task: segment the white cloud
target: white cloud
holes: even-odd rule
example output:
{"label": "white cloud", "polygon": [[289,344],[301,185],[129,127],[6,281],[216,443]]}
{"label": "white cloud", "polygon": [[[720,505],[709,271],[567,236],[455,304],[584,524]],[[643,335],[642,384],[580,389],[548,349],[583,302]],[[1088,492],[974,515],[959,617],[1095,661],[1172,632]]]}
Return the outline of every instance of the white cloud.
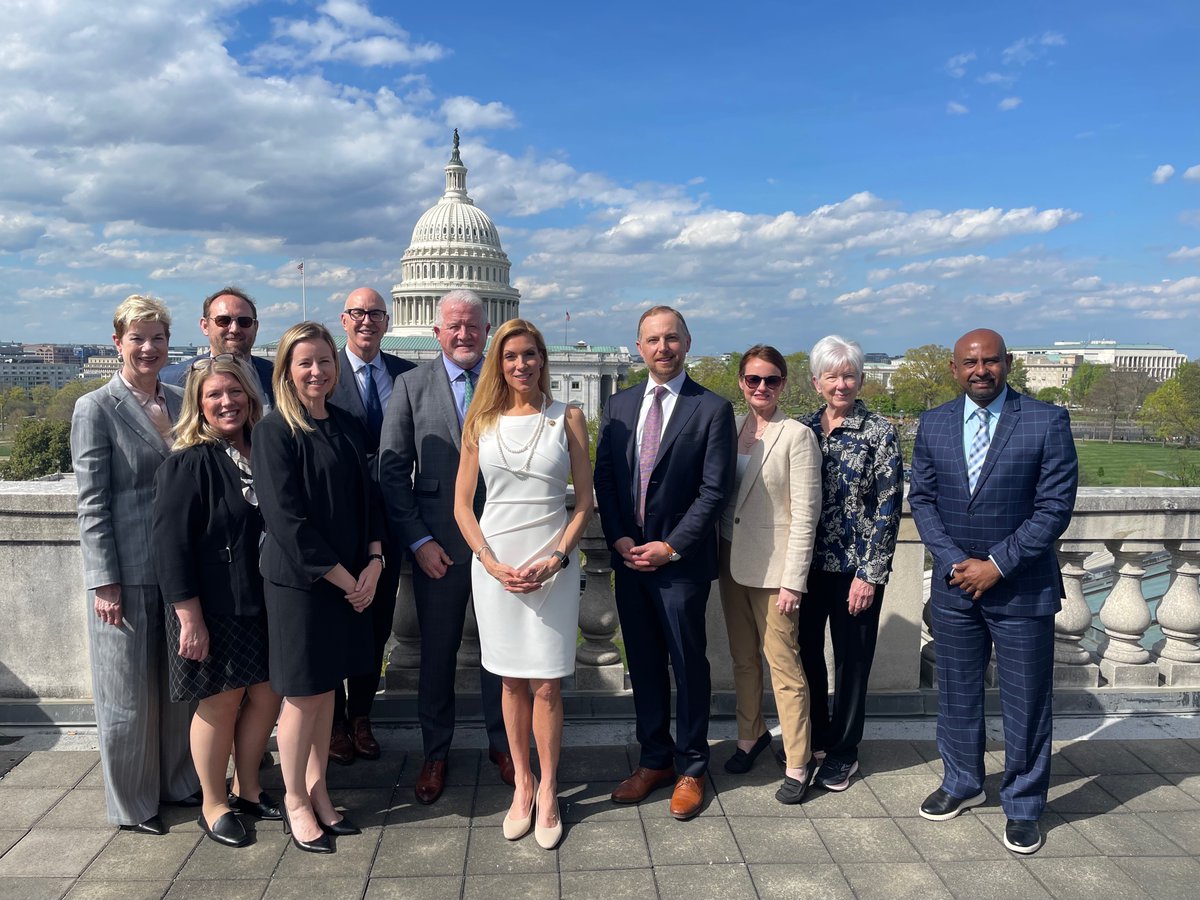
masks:
{"label": "white cloud", "polygon": [[1021,105],[1022,101],[1021,97],[1010,96],[1001,100],[998,105],[998,109],[1001,111],[1010,111],[1015,109]]}
{"label": "white cloud", "polygon": [[497,101],[482,104],[471,97],[458,96],[446,99],[441,106],[441,113],[448,126],[460,128],[464,130],[513,128],[518,124],[512,111],[503,104]]}
{"label": "white cloud", "polygon": [[1194,165],[1185,170],[1182,176],[1183,179],[1191,181],[1200,181],[1200,165]]}
{"label": "white cloud", "polygon": [[353,0],[329,0],[318,7],[318,15],[315,19],[277,18],[272,21],[274,41],[257,47],[252,56],[258,63],[290,66],[296,68],[330,62],[343,62],[362,67],[416,65],[435,61],[445,57],[446,49],[432,42],[415,43],[406,31],[390,19],[373,15],[364,3]]}
{"label": "white cloud", "polygon": [[989,70],[975,80],[980,84],[987,85],[995,85],[1006,86],[1011,84],[1016,81],[1016,76]]}
{"label": "white cloud", "polygon": [[966,115],[969,111],[968,107],[963,104],[956,101],[948,101],[946,108],[946,113],[949,115]]}
{"label": "white cloud", "polygon": [[950,76],[954,78],[960,78],[964,76],[966,71],[966,66],[976,58],[975,52],[967,52],[958,54],[949,58],[945,64],[945,69]]}
{"label": "white cloud", "polygon": [[1002,60],[1007,65],[1017,65],[1022,66],[1045,56],[1051,47],[1060,47],[1066,45],[1066,39],[1062,34],[1052,31],[1047,31],[1039,35],[1034,35],[1022,38],[1005,48],[1002,52]]}
{"label": "white cloud", "polygon": [[1158,185],[1164,184],[1167,181],[1174,175],[1176,170],[1173,165],[1167,164],[1157,166],[1151,177],[1152,183]]}
{"label": "white cloud", "polygon": [[1200,259],[1200,246],[1192,247],[1182,246],[1178,249],[1168,254],[1167,258],[1171,260],[1185,260]]}

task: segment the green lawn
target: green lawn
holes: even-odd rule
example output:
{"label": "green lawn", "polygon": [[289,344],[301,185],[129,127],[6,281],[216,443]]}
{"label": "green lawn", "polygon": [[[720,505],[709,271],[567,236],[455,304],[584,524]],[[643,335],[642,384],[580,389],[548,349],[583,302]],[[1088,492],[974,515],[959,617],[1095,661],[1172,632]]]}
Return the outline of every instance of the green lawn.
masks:
{"label": "green lawn", "polygon": [[1186,450],[1154,444],[1120,443],[1109,444],[1099,441],[1076,441],[1079,458],[1081,485],[1098,487],[1105,486],[1142,486],[1149,487],[1180,486],[1180,481],[1170,476],[1179,474],[1181,467],[1191,469],[1193,481],[1200,464],[1200,450]]}

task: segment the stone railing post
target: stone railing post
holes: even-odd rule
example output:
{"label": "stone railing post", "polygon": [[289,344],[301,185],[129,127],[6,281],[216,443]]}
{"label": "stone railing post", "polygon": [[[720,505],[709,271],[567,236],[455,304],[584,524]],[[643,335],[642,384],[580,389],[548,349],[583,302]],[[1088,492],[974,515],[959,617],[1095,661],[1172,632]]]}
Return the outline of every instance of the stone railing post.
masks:
{"label": "stone railing post", "polygon": [[1060,561],[1065,590],[1062,608],[1055,618],[1054,683],[1055,687],[1097,687],[1099,683],[1099,669],[1088,650],[1080,644],[1092,626],[1093,614],[1084,597],[1082,585],[1086,572],[1082,565],[1095,547],[1089,543],[1064,541],[1059,544],[1057,552]]}
{"label": "stone railing post", "polygon": [[1171,558],[1172,583],[1158,605],[1157,619],[1165,638],[1154,645],[1158,667],[1167,686],[1200,686],[1200,567],[1200,542],[1172,540],[1165,543]]}
{"label": "stone railing post", "polygon": [[1159,680],[1159,669],[1148,664],[1151,654],[1140,644],[1151,622],[1149,608],[1142,591],[1142,579],[1146,572],[1142,564],[1146,557],[1160,548],[1161,544],[1148,541],[1105,540],[1105,545],[1114,558],[1114,567],[1117,577],[1100,613],[1100,620],[1107,636],[1101,655],[1100,670],[1111,687],[1156,686]]}
{"label": "stone railing post", "polygon": [[613,639],[619,626],[614,594],[611,585],[611,552],[604,538],[599,518],[594,516],[580,542],[580,548],[587,557],[583,570],[586,576],[586,583],[580,601],[579,624],[583,641],[577,649],[575,684],[577,690],[600,691],[623,691],[625,670]]}
{"label": "stone railing post", "polygon": [[401,573],[392,629],[396,641],[391,650],[385,672],[385,686],[388,691],[416,691],[418,686],[421,646],[420,630],[416,613],[412,586],[411,561],[406,555]]}

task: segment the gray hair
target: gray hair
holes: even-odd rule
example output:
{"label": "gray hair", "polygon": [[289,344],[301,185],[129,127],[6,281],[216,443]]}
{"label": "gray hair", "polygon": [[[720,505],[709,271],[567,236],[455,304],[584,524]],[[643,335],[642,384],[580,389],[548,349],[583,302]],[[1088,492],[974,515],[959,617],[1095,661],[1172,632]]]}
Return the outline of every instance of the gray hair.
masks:
{"label": "gray hair", "polygon": [[475,292],[468,289],[454,289],[442,296],[437,306],[434,325],[441,328],[444,322],[443,310],[446,305],[458,305],[465,306],[484,317],[483,299]]}
{"label": "gray hair", "polygon": [[851,365],[860,378],[863,374],[864,364],[864,354],[860,345],[855,341],[849,341],[838,335],[829,335],[819,340],[813,347],[809,358],[811,375],[815,378],[826,372],[838,372]]}

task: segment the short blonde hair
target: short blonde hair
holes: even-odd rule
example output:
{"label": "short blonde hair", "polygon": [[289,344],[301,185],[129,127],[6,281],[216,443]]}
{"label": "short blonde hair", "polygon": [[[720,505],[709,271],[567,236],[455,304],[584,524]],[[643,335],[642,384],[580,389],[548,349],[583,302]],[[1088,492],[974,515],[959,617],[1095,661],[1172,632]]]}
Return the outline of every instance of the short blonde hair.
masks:
{"label": "short blonde hair", "polygon": [[287,329],[279,340],[272,379],[276,407],[293,433],[313,431],[313,426],[308,422],[305,408],[297,394],[289,373],[291,358],[297,344],[308,341],[323,340],[329,345],[334,360],[334,373],[325,397],[330,396],[336,388],[339,379],[340,363],[337,347],[329,330],[322,324],[312,321],[303,321]]}
{"label": "short blonde hair", "polygon": [[256,373],[249,368],[249,364],[231,354],[223,354],[217,358],[205,357],[192,364],[189,369],[184,389],[184,397],[180,416],[173,429],[175,440],[172,448],[177,451],[203,443],[216,443],[222,438],[204,416],[202,408],[203,386],[211,376],[220,374],[229,375],[237,381],[247,397],[249,408],[244,430],[247,438],[256,423],[263,417],[263,405]]}
{"label": "short blonde hair", "polygon": [[169,310],[161,300],[148,296],[133,294],[124,299],[115,311],[113,322],[114,332],[118,340],[122,338],[125,332],[134,322],[147,321],[161,323],[168,339],[170,335],[171,316]]}

